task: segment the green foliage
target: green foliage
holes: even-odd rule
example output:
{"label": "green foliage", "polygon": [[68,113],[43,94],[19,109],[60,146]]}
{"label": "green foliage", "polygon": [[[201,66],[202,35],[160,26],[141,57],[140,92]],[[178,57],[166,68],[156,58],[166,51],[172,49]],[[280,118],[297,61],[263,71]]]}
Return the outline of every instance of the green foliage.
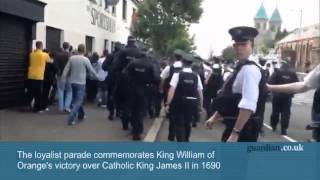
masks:
{"label": "green foliage", "polygon": [[194,49],[193,42],[193,38],[189,38],[188,29],[191,23],[197,23],[201,17],[202,11],[201,4],[202,0],[176,0],[172,1],[166,0],[144,0],[140,5],[138,11],[138,21],[133,24],[132,31],[133,35],[141,39],[144,43],[148,44],[155,50],[157,54],[163,55],[167,55],[173,51],[172,49],[179,48],[183,49],[187,51],[191,51]]}
{"label": "green foliage", "polygon": [[288,35],[289,34],[285,28],[282,32],[280,31],[277,32],[275,39],[275,41],[278,41],[282,39]]}
{"label": "green foliage", "polygon": [[267,39],[264,41],[264,47],[267,48],[274,48],[276,41],[277,40]]}
{"label": "green foliage", "polygon": [[265,46],[261,46],[263,47],[260,47],[259,51],[264,55],[267,55],[269,52],[269,48]]}
{"label": "green foliage", "polygon": [[235,59],[235,52],[232,46],[230,46],[226,47],[222,52],[222,55],[223,59],[230,61],[231,60]]}

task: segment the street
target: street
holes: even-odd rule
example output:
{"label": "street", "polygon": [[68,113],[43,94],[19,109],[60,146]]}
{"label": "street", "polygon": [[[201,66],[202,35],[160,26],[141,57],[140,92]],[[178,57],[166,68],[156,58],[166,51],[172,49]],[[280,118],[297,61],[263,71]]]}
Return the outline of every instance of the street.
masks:
{"label": "street", "polygon": [[[131,141],[130,131],[122,131],[119,118],[112,121],[107,120],[108,115],[106,109],[98,108],[91,104],[87,104],[85,109],[87,114],[85,121],[75,126],[66,126],[67,114],[58,113],[56,107],[51,107],[50,111],[42,114],[37,114],[28,112],[20,108],[8,109],[0,111],[0,139],[4,141]],[[280,128],[278,125],[278,131],[274,132],[270,129],[269,125],[271,110],[271,103],[266,104],[264,133],[260,137],[259,141],[266,142],[307,141],[311,138],[311,131],[306,131],[305,127],[310,121],[310,114],[314,90],[309,92],[295,95],[293,101],[291,118],[287,137],[280,135]],[[216,124],[212,130],[209,130],[204,127],[205,118],[200,121],[197,127],[192,129],[191,140],[196,142],[213,141],[219,141],[224,128],[224,124]],[[167,141],[168,129],[168,121],[163,119],[162,125],[158,126],[161,128],[153,128],[152,130],[156,138],[150,141],[163,142]],[[147,134],[151,127],[155,124],[153,120],[147,118],[144,120],[145,128],[143,136]]]}
{"label": "street", "polygon": [[[280,128],[279,124],[276,132],[272,132],[270,125],[270,119],[272,105],[269,101],[266,106],[264,121],[264,134],[260,135],[259,141],[264,142],[290,142],[300,141],[305,142],[312,138],[311,131],[306,131],[305,128],[308,123],[310,123],[310,116],[313,95],[314,91],[310,91],[305,93],[295,95],[292,106],[291,113],[291,117],[288,132],[288,136],[283,137],[280,133]],[[220,141],[221,136],[224,129],[224,124],[216,124],[212,130],[207,129],[204,127],[204,123],[205,119],[202,118],[201,122],[199,122],[197,128],[192,128],[191,137],[191,141],[200,142],[216,141]],[[168,122],[169,121],[165,120],[158,135],[157,141],[164,142],[162,141],[167,141],[168,129]]]}

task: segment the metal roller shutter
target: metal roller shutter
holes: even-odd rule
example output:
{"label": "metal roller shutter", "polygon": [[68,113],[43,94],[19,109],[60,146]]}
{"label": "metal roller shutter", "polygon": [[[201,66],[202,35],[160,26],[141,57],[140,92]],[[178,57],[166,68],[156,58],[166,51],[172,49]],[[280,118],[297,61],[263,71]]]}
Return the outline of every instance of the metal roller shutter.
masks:
{"label": "metal roller shutter", "polygon": [[59,51],[61,46],[61,30],[55,28],[49,27],[47,27],[46,30],[46,49],[50,52],[55,53]]}
{"label": "metal roller shutter", "polygon": [[0,78],[0,108],[7,107],[11,105],[16,105],[22,103],[24,98],[24,92],[26,76],[29,44],[30,40],[26,37],[31,37],[31,23],[22,19],[12,16],[8,16],[0,13]]}

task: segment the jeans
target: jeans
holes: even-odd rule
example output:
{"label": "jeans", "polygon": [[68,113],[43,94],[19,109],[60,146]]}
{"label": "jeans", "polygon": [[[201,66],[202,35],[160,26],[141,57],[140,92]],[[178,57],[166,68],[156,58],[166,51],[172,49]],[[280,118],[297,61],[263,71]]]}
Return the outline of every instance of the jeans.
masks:
{"label": "jeans", "polygon": [[57,86],[57,94],[58,98],[59,110],[62,111],[66,109],[70,109],[72,98],[72,91],[71,84],[67,81],[68,82],[64,82],[60,79],[58,79]]}
{"label": "jeans", "polygon": [[78,120],[82,120],[83,119],[85,114],[84,110],[82,106],[83,104],[85,93],[85,85],[79,84],[71,84],[72,90],[72,109],[69,115],[68,122],[68,124],[70,124],[78,118]]}
{"label": "jeans", "polygon": [[96,97],[98,104],[99,106],[99,104],[102,105],[107,105],[107,96],[108,98],[107,86],[105,82],[101,81],[99,81],[98,84],[98,91]]}

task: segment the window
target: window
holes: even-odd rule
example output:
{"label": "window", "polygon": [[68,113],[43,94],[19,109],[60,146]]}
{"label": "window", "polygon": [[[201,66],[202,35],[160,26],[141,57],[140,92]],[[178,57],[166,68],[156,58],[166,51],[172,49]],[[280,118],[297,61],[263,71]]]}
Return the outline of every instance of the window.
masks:
{"label": "window", "polygon": [[111,43],[111,51],[114,51],[115,43],[113,40]]}
{"label": "window", "polygon": [[256,23],[256,28],[259,29],[260,29],[260,24],[258,23]]}
{"label": "window", "polygon": [[271,25],[271,28],[270,28],[272,32],[275,32],[276,30],[275,25]]}
{"label": "window", "polygon": [[115,17],[116,15],[116,5],[114,6],[112,6],[112,13]]}
{"label": "window", "polygon": [[88,0],[91,2],[95,4],[97,4],[96,0]]}
{"label": "window", "polygon": [[123,20],[126,20],[127,18],[127,0],[123,0],[123,2],[122,6],[123,4],[122,9],[122,16]]}
{"label": "window", "polygon": [[89,36],[86,36],[85,41],[86,48],[87,52],[93,52],[93,37]]}
{"label": "window", "polygon": [[109,47],[109,40],[105,40],[104,43],[104,49],[107,49],[108,51]]}

